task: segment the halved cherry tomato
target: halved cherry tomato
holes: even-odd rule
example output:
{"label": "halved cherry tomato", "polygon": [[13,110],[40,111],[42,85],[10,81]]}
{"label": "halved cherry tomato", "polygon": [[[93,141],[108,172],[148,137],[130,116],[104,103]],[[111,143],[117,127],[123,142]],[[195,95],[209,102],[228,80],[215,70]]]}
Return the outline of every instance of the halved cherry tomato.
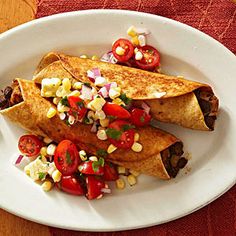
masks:
{"label": "halved cherry tomato", "polygon": [[143,56],[144,57],[140,60],[136,60],[136,63],[139,68],[146,70],[154,70],[160,63],[160,55],[158,51],[154,47],[147,45],[145,46],[137,48],[142,52]]}
{"label": "halved cherry tomato", "polygon": [[108,136],[108,141],[109,139],[110,143],[119,148],[125,149],[129,149],[133,145],[135,132],[131,124],[131,123],[128,122],[123,120],[117,120],[109,124],[107,132]]}
{"label": "halved cherry tomato", "polygon": [[104,174],[103,179],[106,181],[114,181],[118,179],[119,177],[116,167],[116,166],[111,163],[105,163],[104,168]]}
{"label": "halved cherry tomato", "polygon": [[[114,56],[117,60],[121,62],[125,62],[129,60],[133,55],[134,51],[134,47],[132,43],[129,40],[121,38],[114,42],[114,43],[112,47],[112,52]],[[124,49],[124,54],[122,55],[118,55],[116,51],[117,47],[122,47],[120,48]]]}
{"label": "halved cherry tomato", "polygon": [[131,122],[136,126],[141,127],[149,124],[150,120],[151,120],[151,116],[148,114],[143,110],[138,108],[134,108],[131,112]]}
{"label": "halved cherry tomato", "polygon": [[25,155],[30,157],[37,156],[40,152],[41,146],[42,148],[42,143],[37,136],[33,135],[25,135],[21,136],[18,142],[18,147],[21,153]]}
{"label": "halved cherry tomato", "polygon": [[103,107],[103,110],[107,116],[113,116],[120,119],[127,119],[131,117],[130,113],[124,108],[121,106],[117,104],[107,102]]}
{"label": "halved cherry tomato", "polygon": [[74,116],[77,116],[79,120],[83,119],[87,111],[87,108],[86,108],[82,99],[76,96],[68,96],[68,101],[71,108],[71,111],[70,112],[72,116],[74,112],[75,113]]}
{"label": "halved cherry tomato", "polygon": [[68,176],[63,176],[61,177],[61,181],[58,183],[56,183],[56,186],[61,190],[70,194],[77,195],[84,195],[84,190],[81,183],[80,182],[75,176],[71,176],[72,175]]}
{"label": "halved cherry tomato", "polygon": [[76,171],[81,160],[78,155],[78,151],[74,143],[73,143],[69,140],[62,140],[58,145],[55,152],[54,159],[55,164],[58,170],[64,175],[70,175],[74,173]]}
{"label": "halved cherry tomato", "polygon": [[81,163],[78,169],[79,169],[80,172],[84,174],[91,175],[103,175],[104,173],[104,167],[100,165],[96,165],[96,166],[92,164],[96,162],[90,161],[86,161],[82,163]]}
{"label": "halved cherry tomato", "polygon": [[105,188],[105,184],[104,180],[103,180],[97,176],[94,176],[90,175],[92,176],[87,176],[86,179],[87,189],[87,193],[86,195],[89,200],[90,200],[94,199],[98,197],[102,194],[103,194],[101,190],[103,188]]}

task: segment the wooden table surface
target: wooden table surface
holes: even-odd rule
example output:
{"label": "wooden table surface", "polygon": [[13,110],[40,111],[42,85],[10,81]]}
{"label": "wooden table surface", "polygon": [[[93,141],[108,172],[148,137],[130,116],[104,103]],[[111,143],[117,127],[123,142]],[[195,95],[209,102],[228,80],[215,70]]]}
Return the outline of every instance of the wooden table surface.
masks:
{"label": "wooden table surface", "polygon": [[[18,25],[34,19],[36,12],[36,0],[0,0],[0,33],[8,30]],[[47,236],[51,235],[47,226],[45,226],[25,220],[19,217],[13,215],[5,211],[0,209],[0,236],[15,236],[22,235]]]}

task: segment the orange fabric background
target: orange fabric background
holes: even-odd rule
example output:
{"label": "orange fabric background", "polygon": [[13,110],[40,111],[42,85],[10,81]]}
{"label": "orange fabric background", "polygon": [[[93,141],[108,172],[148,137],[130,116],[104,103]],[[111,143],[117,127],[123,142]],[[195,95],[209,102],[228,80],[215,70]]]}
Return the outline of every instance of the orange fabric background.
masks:
{"label": "orange fabric background", "polygon": [[[97,9],[101,8],[112,9],[125,9],[145,12],[163,16],[188,24],[206,33],[222,43],[233,52],[236,53],[236,5],[233,1],[227,0],[137,0],[130,1],[122,0],[40,0],[38,4],[37,18],[63,12],[88,9]],[[98,236],[106,236],[110,235],[115,236],[140,236],[144,235],[149,236],[183,236],[196,235],[203,236],[208,235],[221,236],[230,236],[236,235],[236,185],[231,190],[215,201],[202,209],[190,215],[178,220],[158,226],[135,230],[111,233],[96,233],[76,232],[54,228],[50,228],[52,235],[75,236],[73,235]]]}

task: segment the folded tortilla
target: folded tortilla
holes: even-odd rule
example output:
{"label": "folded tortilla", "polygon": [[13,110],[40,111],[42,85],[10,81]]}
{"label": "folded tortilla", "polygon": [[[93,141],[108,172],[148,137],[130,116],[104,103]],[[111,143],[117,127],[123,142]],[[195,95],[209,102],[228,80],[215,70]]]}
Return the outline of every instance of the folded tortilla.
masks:
{"label": "folded tortilla", "polygon": [[[56,142],[59,142],[65,139],[71,140],[88,153],[96,155],[97,149],[102,149],[107,150],[110,141],[102,141],[97,138],[96,134],[91,132],[91,125],[84,124],[80,123],[69,127],[65,122],[60,119],[58,114],[51,119],[47,118],[47,112],[50,107],[55,107],[55,105],[40,95],[40,88],[32,81],[17,79],[17,83],[18,89],[13,89],[12,97],[14,98],[14,91],[20,91],[22,98],[20,101],[17,93],[18,100],[19,102],[15,105],[13,101],[11,106],[0,111],[0,113],[30,132],[44,137],[48,137]],[[118,149],[107,157],[108,160],[112,162],[134,170],[140,171],[145,174],[159,177],[163,179],[169,179],[177,174],[179,169],[177,163],[172,166],[170,157],[175,159],[178,155],[177,162],[183,153],[182,148],[183,146],[181,141],[172,135],[154,127],[145,127],[136,129],[140,136],[139,142],[143,145],[143,150],[139,153],[129,150]],[[169,154],[161,156],[163,152],[168,152]]]}
{"label": "folded tortilla", "polygon": [[141,101],[145,101],[150,106],[152,117],[163,122],[174,123],[188,128],[202,130],[213,130],[218,110],[218,99],[214,94],[212,89],[209,85],[198,82],[187,80],[180,77],[170,76],[114,64],[75,57],[51,52],[42,59],[36,71],[33,79],[37,83],[41,83],[42,79],[54,77],[76,79],[82,82],[91,82],[87,76],[87,71],[95,68],[99,68],[102,75],[110,82],[116,82],[118,85],[127,96],[135,100],[137,106],[141,106]]}

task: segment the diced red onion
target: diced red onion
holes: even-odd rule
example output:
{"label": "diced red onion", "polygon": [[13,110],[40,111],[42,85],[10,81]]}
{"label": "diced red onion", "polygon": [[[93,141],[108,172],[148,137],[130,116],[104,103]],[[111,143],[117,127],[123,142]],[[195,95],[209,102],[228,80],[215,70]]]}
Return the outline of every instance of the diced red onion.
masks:
{"label": "diced red onion", "polygon": [[87,75],[90,80],[94,80],[95,82],[95,76],[93,72],[94,71],[88,70],[87,73]]}
{"label": "diced red onion", "polygon": [[109,92],[108,92],[106,87],[105,86],[101,88],[98,92],[98,94],[102,96],[103,98],[107,98],[109,96]]}
{"label": "diced red onion", "polygon": [[95,77],[96,79],[96,77],[100,77],[101,75],[99,68],[93,68],[92,71]]}
{"label": "diced red onion", "polygon": [[137,35],[138,34],[147,35],[151,33],[150,30],[149,30],[146,28],[136,28]]}
{"label": "diced red onion", "polygon": [[15,163],[13,164],[16,166],[20,168],[23,168],[31,162],[31,161],[27,156],[19,155]]}
{"label": "diced red onion", "polygon": [[110,63],[115,64],[117,63],[117,60],[114,56],[112,52],[113,51],[110,51],[106,53],[101,57],[101,59],[99,60]]}
{"label": "diced red onion", "polygon": [[97,124],[98,123],[94,122],[91,129],[91,132],[96,133],[97,131]]}
{"label": "diced red onion", "polygon": [[92,89],[89,87],[85,85],[82,85],[81,93],[80,97],[83,99],[91,100],[92,98]]}
{"label": "diced red onion", "polygon": [[15,165],[16,165],[20,164],[24,156],[23,155],[19,155],[15,163]]}
{"label": "diced red onion", "polygon": [[111,88],[116,88],[117,87],[117,83],[116,82],[112,82],[110,83],[109,83],[104,86],[104,87],[107,89],[108,93]]}
{"label": "diced red onion", "polygon": [[150,107],[147,103],[143,102],[142,102],[141,106],[148,115],[150,111]]}
{"label": "diced red onion", "polygon": [[103,193],[111,193],[111,189],[107,188],[102,188],[101,191]]}

